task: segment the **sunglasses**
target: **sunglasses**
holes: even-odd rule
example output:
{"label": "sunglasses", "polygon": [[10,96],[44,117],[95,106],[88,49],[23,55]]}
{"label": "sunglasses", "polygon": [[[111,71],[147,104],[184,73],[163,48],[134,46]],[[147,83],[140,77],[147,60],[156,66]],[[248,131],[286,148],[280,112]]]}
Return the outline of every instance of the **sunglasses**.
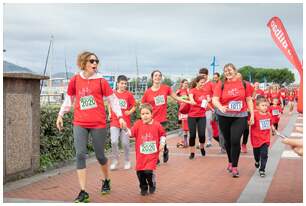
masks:
{"label": "sunglasses", "polygon": [[88,60],[92,65],[95,61],[98,65],[99,64],[99,60],[97,59],[91,59],[89,60]]}

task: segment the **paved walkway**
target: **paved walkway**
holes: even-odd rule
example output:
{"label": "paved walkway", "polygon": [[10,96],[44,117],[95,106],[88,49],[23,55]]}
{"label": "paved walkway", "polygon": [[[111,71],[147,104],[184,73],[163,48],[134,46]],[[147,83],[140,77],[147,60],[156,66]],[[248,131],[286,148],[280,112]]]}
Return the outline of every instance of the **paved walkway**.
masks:
{"label": "paved walkway", "polygon": [[[87,161],[87,168],[88,172],[87,183],[87,191],[89,192],[91,202],[112,202],[117,203],[124,202],[128,203],[137,202],[151,202],[158,203],[163,202],[186,203],[205,203],[209,202],[216,203],[254,202],[259,203],[266,202],[303,203],[303,174],[302,159],[293,153],[290,148],[282,144],[279,138],[272,137],[272,146],[270,149],[265,178],[260,178],[255,167],[250,142],[248,145],[248,153],[240,156],[239,166],[240,178],[232,178],[230,174],[226,172],[227,158],[225,154],[219,153],[219,148],[214,141],[213,147],[207,149],[207,156],[201,157],[199,150],[194,160],[188,160],[189,150],[176,148],[176,144],[180,138],[177,134],[173,134],[168,137],[168,142],[170,150],[170,157],[169,162],[158,167],[156,172],[157,176],[157,190],[155,194],[143,197],[139,195],[138,182],[135,171],[131,169],[127,171],[120,169],[115,171],[111,171],[110,175],[112,182],[112,190],[111,194],[104,196],[100,196],[101,178],[101,173],[95,159],[91,159]],[[75,169],[75,165],[70,166],[4,185],[4,202],[71,202],[75,197],[79,191],[79,187]],[[291,137],[298,138],[302,138],[302,133],[295,128],[302,127],[303,119],[302,114],[294,114],[289,116],[285,113],[281,120],[279,130]],[[131,158],[134,165],[135,155],[132,151]]]}

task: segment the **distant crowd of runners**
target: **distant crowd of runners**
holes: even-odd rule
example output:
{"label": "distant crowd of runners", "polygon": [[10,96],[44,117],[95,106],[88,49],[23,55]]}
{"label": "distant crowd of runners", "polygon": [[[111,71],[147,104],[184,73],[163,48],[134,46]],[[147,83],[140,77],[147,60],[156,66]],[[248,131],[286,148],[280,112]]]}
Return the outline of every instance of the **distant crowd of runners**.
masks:
{"label": "distant crowd of runners", "polygon": [[[130,117],[137,109],[137,105],[132,93],[127,90],[128,78],[124,75],[118,76],[116,90],[112,89],[108,83],[98,71],[99,60],[96,54],[89,52],[84,52],[78,55],[77,64],[81,71],[70,79],[65,99],[58,116],[56,124],[59,130],[63,129],[63,116],[73,108],[74,115],[73,126],[74,145],[76,150],[77,174],[81,190],[74,202],[89,202],[89,195],[86,191],[86,162],[87,146],[89,134],[92,138],[93,147],[103,175],[101,194],[108,194],[111,190],[111,181],[109,177],[109,169],[114,170],[118,168],[119,156],[119,138],[124,148],[124,169],[131,169],[129,146],[130,138],[135,138],[136,169],[141,195],[153,194],[156,189],[155,171],[158,164],[165,163],[169,160],[169,149],[167,145],[165,127],[167,123],[167,102],[168,96],[179,103],[178,117],[183,131],[183,139],[178,143],[178,147],[189,148],[190,152],[189,159],[194,160],[197,146],[202,156],[206,155],[205,147],[211,147],[214,140],[219,142],[221,152],[227,154],[228,162],[226,169],[234,177],[239,177],[238,166],[240,152],[247,152],[246,144],[249,136],[252,144],[256,168],[259,168],[259,175],[264,178],[270,142],[270,134],[277,130],[281,115],[285,106],[289,105],[289,115],[293,112],[294,105],[297,98],[297,88],[288,88],[273,84],[264,90],[260,89],[258,81],[253,84],[244,80],[233,64],[225,64],[222,81],[219,73],[213,73],[213,80],[209,79],[208,69],[204,68],[200,69],[197,76],[189,83],[187,79],[183,79],[179,89],[175,92],[168,86],[162,83],[162,72],[155,69],[151,74],[152,86],[146,90],[142,98],[139,108],[141,118],[132,125]],[[104,148],[107,136],[106,122],[110,117],[110,128],[112,151],[112,158],[110,166],[104,152]],[[109,117],[107,115],[104,104],[105,98],[108,103]],[[200,145],[196,146],[196,136],[199,140]]]}

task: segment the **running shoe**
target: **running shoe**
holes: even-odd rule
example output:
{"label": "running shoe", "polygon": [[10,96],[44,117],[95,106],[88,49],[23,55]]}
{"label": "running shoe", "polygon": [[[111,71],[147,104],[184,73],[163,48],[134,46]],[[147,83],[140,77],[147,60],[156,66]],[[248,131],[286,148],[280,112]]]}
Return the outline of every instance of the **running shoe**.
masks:
{"label": "running shoe", "polygon": [[169,149],[165,146],[163,153],[163,162],[166,163],[169,159]]}
{"label": "running shoe", "polygon": [[79,194],[78,193],[78,197],[73,201],[76,203],[88,203],[89,201],[89,194],[85,191],[81,190]]}
{"label": "running shoe", "polygon": [[131,167],[131,162],[130,161],[126,161],[124,165],[124,169],[127,170],[129,170]]}
{"label": "running shoe", "polygon": [[191,160],[195,158],[195,153],[190,153],[189,159]]}
{"label": "running shoe", "polygon": [[143,196],[149,195],[148,194],[148,190],[141,190],[140,194]]}
{"label": "running shoe", "polygon": [[205,149],[203,148],[200,150],[203,157],[204,156],[206,155]]}
{"label": "running shoe", "polygon": [[232,171],[232,163],[228,163],[227,170],[230,174]]}
{"label": "running shoe", "polygon": [[211,142],[209,142],[206,144],[206,148],[208,148],[212,146]]}
{"label": "running shoe", "polygon": [[152,194],[155,192],[156,188],[156,186],[151,186],[153,187],[149,187],[149,193]]}
{"label": "running shoe", "polygon": [[237,167],[232,167],[232,174],[233,178],[235,178],[239,177],[239,173]]}
{"label": "running shoe", "polygon": [[255,162],[255,164],[254,164],[256,168],[259,168],[260,164],[259,166],[259,162]]}
{"label": "running shoe", "polygon": [[265,177],[265,171],[261,170],[259,170],[259,173],[260,177]]}
{"label": "running shoe", "polygon": [[247,148],[246,144],[242,144],[241,147],[241,152],[243,153],[247,153]]}
{"label": "running shoe", "polygon": [[101,191],[102,195],[104,195],[110,193],[111,189],[110,184],[111,182],[109,178],[109,180],[105,179],[106,180],[102,180],[102,186]]}
{"label": "running shoe", "polygon": [[110,170],[116,170],[117,169],[118,161],[119,160],[113,160],[111,165],[110,166]]}

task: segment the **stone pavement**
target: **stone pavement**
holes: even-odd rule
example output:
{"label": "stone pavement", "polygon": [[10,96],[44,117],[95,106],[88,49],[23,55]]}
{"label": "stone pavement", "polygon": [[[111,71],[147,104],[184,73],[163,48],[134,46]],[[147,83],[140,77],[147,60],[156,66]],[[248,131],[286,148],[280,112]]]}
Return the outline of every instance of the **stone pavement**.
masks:
{"label": "stone pavement", "polygon": [[[170,152],[170,157],[169,162],[158,167],[156,171],[157,181],[157,190],[155,194],[143,197],[139,195],[138,180],[134,169],[126,170],[121,169],[123,165],[121,160],[120,169],[110,172],[112,184],[112,190],[110,195],[100,196],[101,180],[102,176],[95,159],[92,158],[87,161],[87,191],[89,192],[91,202],[134,203],[132,202],[159,203],[163,202],[184,203],[230,203],[241,202],[260,203],[264,202],[271,203],[303,203],[303,164],[302,159],[293,153],[290,148],[282,144],[278,137],[272,137],[265,178],[260,178],[254,164],[252,149],[249,140],[248,147],[248,153],[241,154],[239,164],[240,178],[232,178],[230,174],[226,172],[227,158],[225,154],[221,154],[218,146],[215,141],[212,147],[206,149],[207,153],[206,157],[201,157],[200,152],[197,151],[195,160],[188,160],[189,150],[187,149],[176,148],[176,144],[181,137],[176,134],[168,135],[168,141]],[[78,193],[79,189],[75,167],[76,166],[72,165],[66,167],[15,182],[4,185],[4,202],[72,202]],[[281,119],[279,131],[291,137],[298,138],[302,138],[302,133],[295,128],[303,126],[303,119],[302,115],[296,113],[290,116],[285,112]],[[134,166],[135,153],[131,151],[131,158]]]}

